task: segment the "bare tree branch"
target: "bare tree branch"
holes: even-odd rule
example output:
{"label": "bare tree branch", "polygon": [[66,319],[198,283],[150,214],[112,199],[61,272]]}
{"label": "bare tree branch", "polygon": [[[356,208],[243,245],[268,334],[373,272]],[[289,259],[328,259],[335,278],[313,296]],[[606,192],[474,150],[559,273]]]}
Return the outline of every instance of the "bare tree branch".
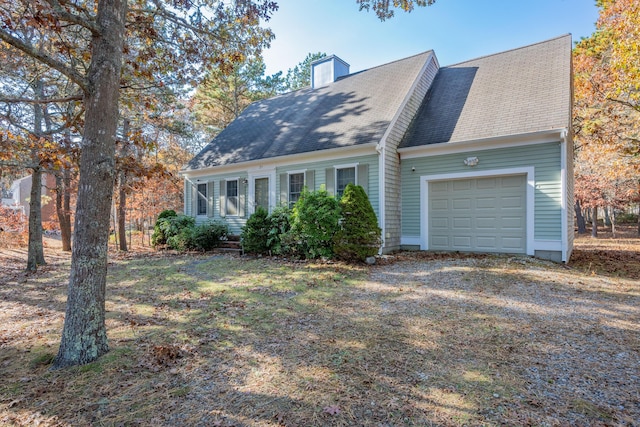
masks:
{"label": "bare tree branch", "polygon": [[630,102],[615,98],[611,97],[606,98],[610,101],[615,102],[628,107],[638,112],[640,112],[640,104],[635,104]]}
{"label": "bare tree branch", "polygon": [[76,95],[71,95],[67,97],[59,98],[38,99],[24,98],[0,97],[0,103],[16,103],[39,104],[58,103],[62,103],[74,101],[83,101],[83,94],[78,94]]}
{"label": "bare tree branch", "polygon": [[96,24],[92,20],[84,19],[82,17],[73,14],[64,9],[60,3],[56,0],[47,0],[53,9],[57,17],[62,20],[77,25],[81,26],[87,29],[95,36],[101,35],[100,31]]}
{"label": "bare tree branch", "polygon": [[36,59],[63,74],[79,86],[85,93],[89,92],[89,88],[87,80],[77,72],[63,63],[45,54],[41,51],[37,49],[32,45],[27,43],[12,35],[3,29],[0,29],[0,39],[29,56]]}

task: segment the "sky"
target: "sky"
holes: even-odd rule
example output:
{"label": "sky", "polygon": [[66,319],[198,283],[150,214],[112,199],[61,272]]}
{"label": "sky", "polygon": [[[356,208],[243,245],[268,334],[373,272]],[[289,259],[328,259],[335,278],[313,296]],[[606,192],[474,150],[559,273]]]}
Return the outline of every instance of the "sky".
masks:
{"label": "sky", "polygon": [[304,59],[308,53],[322,52],[336,55],[351,65],[350,72],[356,72],[433,49],[441,66],[449,65],[487,55],[539,42],[570,33],[576,41],[593,33],[598,15],[594,0],[437,0],[433,6],[415,8],[410,14],[398,10],[395,17],[382,23],[373,12],[359,11],[356,0],[276,0],[280,8],[265,25],[274,31],[276,38],[263,54],[269,75],[292,68]]}

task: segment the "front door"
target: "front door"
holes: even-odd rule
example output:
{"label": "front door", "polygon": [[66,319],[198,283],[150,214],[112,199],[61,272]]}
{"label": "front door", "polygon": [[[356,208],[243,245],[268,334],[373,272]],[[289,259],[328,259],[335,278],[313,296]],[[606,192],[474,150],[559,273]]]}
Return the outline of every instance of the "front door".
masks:
{"label": "front door", "polygon": [[255,208],[256,210],[260,207],[264,208],[267,212],[269,209],[269,178],[265,177],[266,178],[256,178],[254,183],[255,195]]}

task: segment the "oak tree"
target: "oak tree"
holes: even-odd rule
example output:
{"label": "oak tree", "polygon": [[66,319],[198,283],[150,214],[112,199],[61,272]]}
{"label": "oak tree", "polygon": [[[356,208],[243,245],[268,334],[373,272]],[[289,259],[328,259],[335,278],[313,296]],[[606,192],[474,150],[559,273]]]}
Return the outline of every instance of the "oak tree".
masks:
{"label": "oak tree", "polygon": [[[115,174],[115,145],[118,120],[118,101],[122,80],[123,60],[128,53],[127,48],[134,45],[139,67],[136,72],[154,80],[166,73],[173,78],[179,75],[181,79],[197,79],[208,63],[216,63],[223,68],[237,61],[243,46],[262,47],[264,33],[259,26],[259,19],[268,17],[275,8],[275,3],[268,1],[247,1],[229,5],[225,2],[210,0],[176,1],[113,0],[83,1],[53,0],[3,0],[0,4],[0,40],[20,52],[61,73],[76,85],[81,94],[85,108],[71,270],[66,313],[60,348],[53,367],[57,368],[91,362],[108,351],[105,323],[105,296],[109,218]],[[43,52],[14,30],[25,22],[40,28],[49,38],[56,39],[55,52]],[[126,28],[132,28],[137,36],[124,42]],[[156,49],[160,43],[164,50]],[[158,85],[167,83],[161,80]]]}

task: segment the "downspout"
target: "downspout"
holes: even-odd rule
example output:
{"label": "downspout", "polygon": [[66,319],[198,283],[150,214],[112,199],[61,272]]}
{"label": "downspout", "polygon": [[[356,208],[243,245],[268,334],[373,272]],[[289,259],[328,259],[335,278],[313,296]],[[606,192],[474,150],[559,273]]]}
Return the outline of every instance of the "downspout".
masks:
{"label": "downspout", "polygon": [[379,205],[380,209],[379,222],[379,226],[381,230],[381,235],[383,243],[379,250],[379,255],[382,255],[385,246],[386,232],[385,220],[386,218],[386,202],[385,185],[386,179],[385,156],[386,151],[384,145],[378,143],[376,150],[379,156]]}
{"label": "downspout", "polygon": [[563,129],[560,134],[562,141],[560,144],[561,154],[561,213],[562,217],[561,224],[561,232],[562,262],[566,263],[568,260],[568,216],[567,205],[568,197],[567,164],[567,148],[569,133],[567,129]]}

